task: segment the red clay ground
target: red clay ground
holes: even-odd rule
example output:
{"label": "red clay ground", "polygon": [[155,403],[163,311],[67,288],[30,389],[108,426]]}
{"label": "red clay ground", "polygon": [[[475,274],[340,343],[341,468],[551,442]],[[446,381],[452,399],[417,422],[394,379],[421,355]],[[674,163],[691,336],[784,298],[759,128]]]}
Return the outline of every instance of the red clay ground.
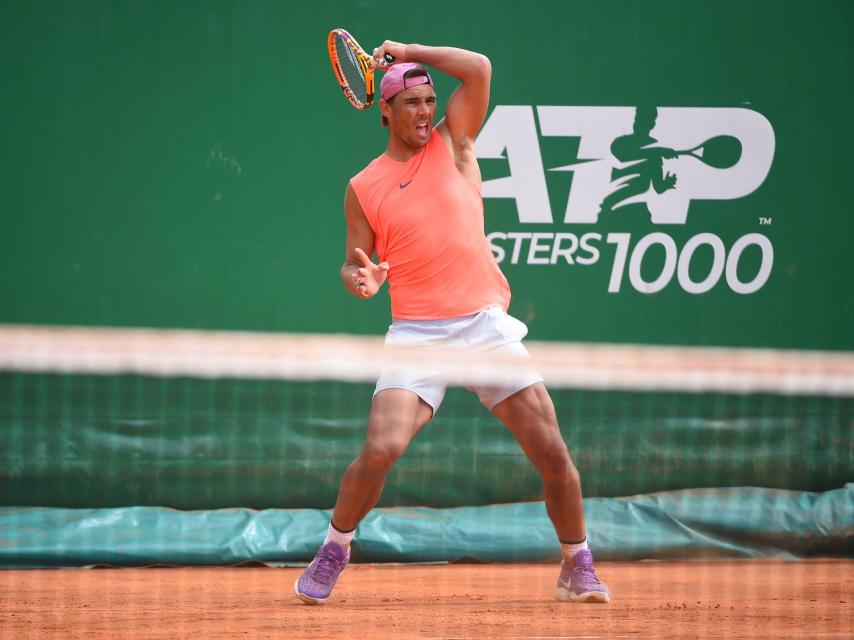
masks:
{"label": "red clay ground", "polygon": [[792,562],[758,561],[667,563],[598,563],[599,574],[611,587],[614,601],[609,605],[581,605],[556,602],[552,594],[558,571],[555,565],[435,565],[427,566],[357,565],[347,568],[331,601],[324,606],[306,606],[292,596],[292,584],[301,570],[261,568],[206,568],[0,571],[0,637],[5,638],[175,638],[367,638],[721,638],[854,638],[854,562],[829,560]]}

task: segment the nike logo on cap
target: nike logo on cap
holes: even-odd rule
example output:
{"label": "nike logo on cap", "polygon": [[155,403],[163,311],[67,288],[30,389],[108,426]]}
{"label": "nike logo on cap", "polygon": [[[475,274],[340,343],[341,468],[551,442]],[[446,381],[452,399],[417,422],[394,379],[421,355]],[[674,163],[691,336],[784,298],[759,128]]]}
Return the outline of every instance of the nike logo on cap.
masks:
{"label": "nike logo on cap", "polygon": [[406,188],[413,180],[414,179],[410,179],[408,182],[399,184],[399,188],[402,189]]}

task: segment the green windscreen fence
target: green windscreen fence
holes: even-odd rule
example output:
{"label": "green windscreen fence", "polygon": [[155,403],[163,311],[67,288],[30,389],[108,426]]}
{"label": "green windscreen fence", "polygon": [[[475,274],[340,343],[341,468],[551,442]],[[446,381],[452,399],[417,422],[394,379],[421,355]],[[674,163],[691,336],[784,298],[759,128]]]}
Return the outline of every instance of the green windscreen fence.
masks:
{"label": "green windscreen fence", "polygon": [[[393,12],[381,0],[329,0],[321,4],[271,0],[82,0],[6,1],[0,24],[0,91],[4,94],[0,162],[0,323],[382,334],[390,319],[387,294],[366,303],[345,294],[336,276],[345,249],[344,194],[349,179],[384,151],[388,139],[376,105],[359,112],[344,99],[329,62],[325,40],[331,28],[344,27],[368,50],[385,40],[460,47],[489,56],[493,70],[489,105],[474,147],[483,178],[485,233],[512,290],[511,310],[538,340],[854,350],[854,302],[843,283],[854,267],[848,150],[854,148],[853,5],[849,0],[716,0],[712,2],[673,0],[538,0],[434,0],[429,19],[400,19],[425,13],[424,7],[403,3]],[[440,117],[458,82],[433,68]]]}

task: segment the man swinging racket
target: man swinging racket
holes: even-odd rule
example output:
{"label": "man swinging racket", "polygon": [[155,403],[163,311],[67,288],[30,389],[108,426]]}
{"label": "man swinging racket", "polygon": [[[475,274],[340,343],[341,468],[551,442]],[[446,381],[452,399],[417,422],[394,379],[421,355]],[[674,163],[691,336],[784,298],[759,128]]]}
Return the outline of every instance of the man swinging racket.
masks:
{"label": "man swinging racket", "polygon": [[[465,50],[386,41],[373,52],[379,67],[387,53],[397,62],[387,69],[380,86],[382,123],[390,130],[386,151],[350,180],[345,196],[346,258],[340,273],[345,287],[356,297],[371,298],[388,279],[393,320],[386,337],[386,345],[472,346],[491,353],[528,356],[522,341],[528,327],[507,314],[511,291],[490,250],[485,234],[480,172],[474,150],[474,139],[486,116],[490,92],[491,66],[486,56]],[[440,379],[409,371],[386,371],[380,376],[374,394],[363,449],[344,474],[326,538],[312,562],[294,585],[296,595],[306,603],[325,603],[349,559],[354,530],[379,499],[387,474],[414,436],[438,411],[447,386]],[[560,433],[554,407],[539,374],[522,369],[515,381],[499,386],[472,386],[482,403],[507,426],[542,476],[546,507],[561,544],[563,559],[556,598],[574,602],[610,602],[609,590],[596,576],[587,544],[580,479]],[[424,65],[428,65],[461,81],[448,100],[444,119],[434,124],[437,102],[432,79]],[[371,261],[375,251],[380,262]]]}

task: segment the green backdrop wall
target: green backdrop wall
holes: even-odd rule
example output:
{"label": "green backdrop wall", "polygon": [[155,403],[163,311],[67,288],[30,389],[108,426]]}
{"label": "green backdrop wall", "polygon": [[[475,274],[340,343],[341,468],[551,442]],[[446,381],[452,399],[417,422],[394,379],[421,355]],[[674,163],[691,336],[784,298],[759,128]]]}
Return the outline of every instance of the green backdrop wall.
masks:
{"label": "green backdrop wall", "polygon": [[[345,242],[341,202],[347,179],[385,147],[377,109],[361,113],[345,104],[324,52],[327,31],[345,25],[368,47],[384,39],[468,47],[490,56],[494,69],[488,140],[478,141],[486,185],[486,225],[514,291],[512,311],[530,324],[531,338],[845,349],[853,348],[854,298],[850,294],[852,215],[847,156],[854,143],[852,76],[854,3],[841,1],[593,2],[438,2],[423,4],[333,1],[316,5],[283,1],[5,2],[0,34],[3,116],[0,120],[0,322],[382,333],[389,319],[387,298],[365,303],[346,295],[337,280]],[[675,188],[604,215],[569,200],[609,195],[596,181],[619,168],[611,141],[629,135],[637,112],[657,116],[652,146],[680,150],[721,134],[738,138],[742,152],[737,163],[715,174],[704,161],[687,157],[645,167],[677,175]],[[667,220],[675,209],[669,197],[690,199],[684,221]],[[557,254],[585,236],[593,251]],[[454,84],[439,77],[438,93],[446,97]],[[689,294],[692,281],[707,292]]]}

